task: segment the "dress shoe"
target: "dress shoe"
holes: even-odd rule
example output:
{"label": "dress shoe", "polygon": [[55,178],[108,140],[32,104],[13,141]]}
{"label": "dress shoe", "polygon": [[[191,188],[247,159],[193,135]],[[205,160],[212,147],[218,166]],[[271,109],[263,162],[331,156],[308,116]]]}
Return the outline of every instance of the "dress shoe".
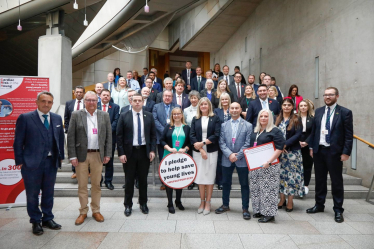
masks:
{"label": "dress shoe", "polygon": [[246,209],[243,209],[243,219],[248,220],[252,219],[251,218],[250,212]]}
{"label": "dress shoe", "polygon": [[254,215],[253,213],[253,218],[260,218],[264,216],[260,213],[255,213]]}
{"label": "dress shoe", "polygon": [[223,185],[218,185],[218,190],[223,190]]}
{"label": "dress shoe", "polygon": [[139,183],[138,179],[135,179],[135,186],[138,190],[139,188]]}
{"label": "dress shoe", "polygon": [[125,189],[125,184],[121,187]]}
{"label": "dress shoe", "polygon": [[97,213],[93,213],[92,216],[97,222],[104,222],[104,218],[101,214],[100,212],[95,212]]}
{"label": "dress shoe", "polygon": [[160,190],[166,190],[165,185],[161,185],[160,188]]}
{"label": "dress shoe", "polygon": [[[202,208],[198,208],[197,214],[198,213],[199,214],[203,213],[205,204],[204,205]],[[201,202],[205,202],[205,200],[201,200]]]}
{"label": "dress shoe", "polygon": [[310,208],[306,210],[306,213],[313,213],[324,212],[324,208],[319,208],[316,206],[312,207],[314,208]]}
{"label": "dress shoe", "polygon": [[217,214],[221,214],[225,212],[230,211],[230,210],[229,206],[226,206],[222,205],[222,206],[215,210],[216,215]]}
{"label": "dress shoe", "polygon": [[266,223],[271,221],[275,221],[275,220],[274,216],[264,216],[257,221],[260,223]]}
{"label": "dress shoe", "polygon": [[181,202],[177,203],[176,201],[175,203],[176,207],[180,210],[185,210],[185,209]]}
{"label": "dress shoe", "polygon": [[344,218],[342,213],[340,213],[336,212],[335,214],[335,218],[334,219],[337,223],[341,223],[344,222]]}
{"label": "dress shoe", "polygon": [[282,209],[283,206],[286,206],[286,199],[283,204],[280,206],[278,206],[278,209]]}
{"label": "dress shoe", "polygon": [[289,209],[289,207],[288,209],[286,205],[286,212],[292,212],[293,210],[293,205],[292,203],[292,208]]}
{"label": "dress shoe", "polygon": [[52,220],[50,220],[48,221],[42,222],[42,226],[44,227],[48,227],[50,229],[55,230],[59,230],[61,229],[61,225],[60,225],[56,223]]}
{"label": "dress shoe", "polygon": [[32,230],[33,234],[38,235],[42,235],[43,233],[43,229],[40,223],[32,223]]}
{"label": "dress shoe", "polygon": [[144,205],[140,205],[140,208],[143,214],[148,214],[149,212],[149,208],[148,210],[147,204],[142,204]]}
{"label": "dress shoe", "polygon": [[128,206],[125,206],[125,210],[124,213],[126,217],[129,217],[131,215],[132,211],[132,207]]}
{"label": "dress shoe", "polygon": [[196,183],[193,183],[188,186],[188,190],[192,190],[194,188],[195,184]]}
{"label": "dress shoe", "polygon": [[174,206],[170,206],[169,208],[168,206],[169,213],[174,214],[175,213],[175,209]]}
{"label": "dress shoe", "polygon": [[113,190],[114,188],[113,184],[110,182],[109,183],[105,183],[105,185],[109,190]]}
{"label": "dress shoe", "polygon": [[[204,216],[210,214],[211,211],[209,206],[209,209],[206,209],[206,204],[205,207],[203,211],[203,214]],[[211,202],[212,201],[207,201],[205,202],[210,204]]]}
{"label": "dress shoe", "polygon": [[71,177],[71,179],[76,179],[76,173],[73,173]]}
{"label": "dress shoe", "polygon": [[76,225],[81,225],[87,217],[87,214],[80,214],[78,218],[76,219],[75,224]]}

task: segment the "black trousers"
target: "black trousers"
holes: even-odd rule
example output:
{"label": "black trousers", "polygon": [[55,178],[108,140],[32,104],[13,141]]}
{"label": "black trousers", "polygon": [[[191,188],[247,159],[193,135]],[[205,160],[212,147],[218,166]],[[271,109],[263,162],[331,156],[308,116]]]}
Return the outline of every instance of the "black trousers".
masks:
{"label": "black trousers", "polygon": [[331,154],[329,147],[320,146],[318,152],[313,155],[316,183],[316,194],[315,199],[317,207],[324,208],[324,205],[327,193],[327,174],[329,173],[331,180],[331,186],[334,204],[333,211],[343,213],[344,211],[343,207],[344,195],[344,189],[342,171],[343,167],[343,163],[340,158],[341,155],[337,154]]}
{"label": "black trousers", "polygon": [[[168,207],[172,207],[173,205],[172,196],[173,198],[173,189],[168,187],[169,186],[165,186],[168,200]],[[182,189],[178,189],[174,190],[176,191],[176,201],[174,201],[178,204],[182,203],[181,202]]]}
{"label": "black trousers", "polygon": [[301,148],[301,151],[303,160],[304,178],[304,184],[305,186],[309,186],[312,172],[313,164],[313,159],[310,155],[309,145],[305,147]]}
{"label": "black trousers", "polygon": [[141,148],[133,147],[131,157],[128,157],[126,162],[123,166],[125,174],[125,194],[124,205],[132,207],[133,203],[132,200],[134,192],[134,185],[135,177],[137,176],[139,180],[139,204],[142,205],[147,203],[147,182],[148,172],[150,165],[150,160],[148,157],[146,150],[146,146],[139,146]]}
{"label": "black trousers", "polygon": [[112,146],[112,157],[111,157],[109,162],[103,166],[105,166],[105,175],[104,182],[107,183],[111,183],[113,179],[114,167],[113,169],[114,155],[116,147],[116,143],[113,143]]}

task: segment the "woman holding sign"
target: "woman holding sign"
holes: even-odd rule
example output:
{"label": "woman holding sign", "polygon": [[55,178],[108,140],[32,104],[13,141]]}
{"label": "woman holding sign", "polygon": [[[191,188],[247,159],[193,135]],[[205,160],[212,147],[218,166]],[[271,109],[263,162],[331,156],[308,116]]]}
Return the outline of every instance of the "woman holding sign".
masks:
{"label": "woman holding sign", "polygon": [[[164,148],[164,152],[163,157],[164,157],[171,153],[186,153],[189,151],[190,139],[190,127],[185,123],[183,113],[180,107],[175,107],[171,112],[171,116],[170,123],[164,129],[162,137],[160,141]],[[167,186],[165,186],[168,199],[168,205],[169,213],[175,214],[175,210],[172,201],[173,189]],[[176,189],[176,198],[175,203],[179,210],[183,210],[185,209],[181,202],[182,189]]]}
{"label": "woman holding sign", "polygon": [[[210,213],[210,205],[216,174],[217,161],[218,157],[219,142],[221,123],[218,116],[214,115],[211,103],[207,97],[202,97],[198,104],[196,117],[192,119],[190,138],[191,143],[194,147],[193,157],[197,165],[198,169],[197,175],[195,181],[199,186],[201,202],[197,212],[206,215]],[[205,197],[205,192],[207,193]]]}
{"label": "woman holding sign", "polygon": [[261,167],[261,168],[249,171],[250,185],[250,192],[254,214],[253,217],[258,218],[260,223],[265,223],[274,220],[274,217],[277,213],[277,207],[280,177],[280,163],[274,165],[270,164],[279,157],[283,150],[285,144],[285,140],[282,133],[278,128],[274,126],[273,121],[274,120],[272,112],[267,109],[263,109],[258,113],[257,123],[253,133],[251,134],[250,143],[250,147],[254,147],[271,142],[274,142],[275,150],[271,157],[263,160],[267,160]]}
{"label": "woman holding sign", "polygon": [[[300,143],[299,143],[303,128],[302,123],[298,116],[294,112],[295,105],[293,100],[285,98],[282,104],[282,109],[279,116],[276,120],[275,124],[281,130],[286,141],[281,159],[280,182],[280,201],[277,208],[282,208],[282,206],[286,206],[286,212],[293,212],[293,197],[297,195],[303,198],[304,194],[304,185],[303,162]],[[288,199],[288,203],[286,204],[285,196],[287,195]]]}

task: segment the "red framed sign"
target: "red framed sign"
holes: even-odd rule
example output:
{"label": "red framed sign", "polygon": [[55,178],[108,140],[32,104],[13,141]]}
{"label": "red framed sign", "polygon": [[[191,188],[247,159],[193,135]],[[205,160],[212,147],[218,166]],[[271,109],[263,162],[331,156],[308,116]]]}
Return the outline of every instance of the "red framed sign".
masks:
{"label": "red framed sign", "polygon": [[[243,150],[246,161],[249,171],[255,170],[263,167],[262,165],[266,162],[267,162],[269,158],[271,158],[273,154],[276,149],[274,143],[275,142],[270,142],[254,147],[248,148]],[[277,157],[272,163],[272,165],[279,163],[279,159]]]}

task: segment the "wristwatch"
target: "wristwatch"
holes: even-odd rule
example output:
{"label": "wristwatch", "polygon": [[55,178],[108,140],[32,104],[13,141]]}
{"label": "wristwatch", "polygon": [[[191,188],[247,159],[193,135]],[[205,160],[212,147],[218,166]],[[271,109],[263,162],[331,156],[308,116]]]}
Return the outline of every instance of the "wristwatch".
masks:
{"label": "wristwatch", "polygon": [[206,145],[206,143],[207,142],[203,141],[203,144]]}
{"label": "wristwatch", "polygon": [[272,165],[271,162],[268,162],[268,165],[271,166]]}
{"label": "wristwatch", "polygon": [[187,153],[189,149],[187,148],[185,148],[185,152]]}

